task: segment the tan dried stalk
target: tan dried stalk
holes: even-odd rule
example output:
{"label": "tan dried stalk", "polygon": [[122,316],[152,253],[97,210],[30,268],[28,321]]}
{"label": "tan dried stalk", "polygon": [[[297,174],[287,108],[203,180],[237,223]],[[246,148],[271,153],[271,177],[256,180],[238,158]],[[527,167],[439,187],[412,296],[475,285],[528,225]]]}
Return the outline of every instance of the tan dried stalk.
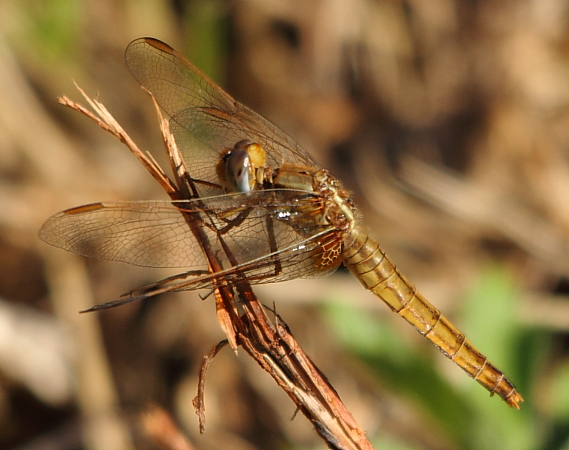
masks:
{"label": "tan dried stalk", "polygon": [[[246,278],[238,276],[231,286],[221,278],[214,280],[217,318],[228,340],[218,344],[203,360],[197,396],[193,401],[200,424],[200,432],[205,429],[204,387],[207,368],[219,350],[228,343],[235,351],[240,346],[262,367],[289,396],[298,408],[313,424],[316,431],[332,449],[373,449],[371,444],[326,378],[303,351],[286,325],[278,315],[271,321]],[[60,103],[87,116],[126,145],[173,200],[188,199],[192,191],[191,179],[183,158],[169,129],[169,123],[163,116],[153,97],[165,146],[175,178],[173,183],[150,155],[142,152],[101,103],[88,97],[81,89],[77,87],[97,115],[66,97],[60,98]],[[199,224],[189,216],[185,219],[199,241],[201,237]],[[215,274],[219,268],[214,255],[207,255],[210,273]],[[240,310],[236,306],[235,291],[240,297]]]}

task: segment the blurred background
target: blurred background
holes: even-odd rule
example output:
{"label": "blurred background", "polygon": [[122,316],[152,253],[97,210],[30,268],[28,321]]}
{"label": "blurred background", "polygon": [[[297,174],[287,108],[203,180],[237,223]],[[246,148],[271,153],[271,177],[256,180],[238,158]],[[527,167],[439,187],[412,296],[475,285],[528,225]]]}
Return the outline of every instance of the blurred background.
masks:
{"label": "blurred background", "polygon": [[151,102],[130,76],[123,61],[124,48],[135,37],[152,36],[171,44],[240,100],[287,131],[351,190],[369,229],[405,275],[471,339],[514,382],[527,401],[516,412],[486,392],[343,271],[324,279],[296,281],[255,289],[261,300],[277,309],[309,356],[324,371],[377,449],[569,449],[569,3],[562,0],[459,1],[373,0],[195,0],[191,1],[127,0],[6,0],[0,3],[0,449],[144,449],[165,448],[300,449],[325,448],[305,418],[295,413],[293,404],[243,352],[222,351],[212,364],[206,383],[206,434],[200,435],[192,404],[201,359],[223,336],[216,320],[212,298],[201,301],[197,293],[174,294],[97,314],[78,315],[78,311],[165,276],[165,271],[87,260],[39,242],[37,231],[46,218],[59,210],[93,201],[167,198],[124,146],[82,116],[57,104],[57,97],[65,94],[80,101],[72,80],[105,104],[143,150],[163,151]]}

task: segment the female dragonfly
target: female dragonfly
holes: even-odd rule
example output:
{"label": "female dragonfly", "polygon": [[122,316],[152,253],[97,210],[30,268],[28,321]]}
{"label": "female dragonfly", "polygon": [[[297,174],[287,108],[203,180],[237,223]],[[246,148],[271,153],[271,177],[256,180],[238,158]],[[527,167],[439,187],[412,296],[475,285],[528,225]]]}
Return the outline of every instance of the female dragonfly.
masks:
{"label": "female dragonfly", "polygon": [[[154,201],[99,203],[69,209],[50,217],[40,229],[40,237],[49,244],[86,256],[152,267],[184,267],[186,272],[125,294],[123,299],[91,308],[97,310],[171,291],[211,288],[221,277],[230,284],[244,278],[252,284],[283,281],[301,277],[319,276],[334,271],[342,262],[364,286],[412,325],[444,354],[491,393],[499,395],[509,405],[518,408],[523,399],[509,380],[400,273],[375,241],[362,231],[358,211],[341,183],[312,159],[293,139],[253,111],[236,101],[167,44],[151,38],[141,38],[131,42],[126,51],[126,63],[131,73],[144,88],[151,92],[162,109],[168,114],[170,129],[190,171],[193,194],[179,201]],[[201,227],[199,237],[188,225],[188,216]],[[213,272],[207,256],[217,259],[217,271]]]}

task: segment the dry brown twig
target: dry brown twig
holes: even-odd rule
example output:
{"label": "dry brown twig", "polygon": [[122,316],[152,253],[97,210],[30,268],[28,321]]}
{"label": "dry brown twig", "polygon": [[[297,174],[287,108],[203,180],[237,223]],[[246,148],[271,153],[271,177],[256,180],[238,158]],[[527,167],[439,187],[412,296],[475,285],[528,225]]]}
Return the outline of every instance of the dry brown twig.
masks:
{"label": "dry brown twig", "polygon": [[[279,317],[272,322],[245,277],[239,277],[230,285],[222,278],[214,279],[216,308],[218,319],[227,339],[215,347],[203,361],[197,395],[194,404],[202,433],[205,426],[204,390],[205,374],[209,365],[217,352],[228,342],[235,352],[240,346],[264,369],[289,396],[298,408],[313,424],[317,432],[332,449],[372,449],[371,444],[326,378],[303,351],[283,321]],[[163,116],[151,93],[158,116],[164,143],[171,165],[175,181],[171,181],[150,155],[143,153],[101,103],[90,98],[77,86],[79,91],[92,107],[96,115],[66,97],[60,98],[60,103],[83,114],[123,142],[140,161],[173,200],[182,200],[196,197],[192,192],[192,182],[183,158],[169,129],[169,123]],[[200,227],[194,216],[188,215],[185,220],[198,241],[202,238]],[[219,272],[220,267],[214,255],[207,254],[210,274]],[[239,310],[237,306],[236,292],[239,298]]]}

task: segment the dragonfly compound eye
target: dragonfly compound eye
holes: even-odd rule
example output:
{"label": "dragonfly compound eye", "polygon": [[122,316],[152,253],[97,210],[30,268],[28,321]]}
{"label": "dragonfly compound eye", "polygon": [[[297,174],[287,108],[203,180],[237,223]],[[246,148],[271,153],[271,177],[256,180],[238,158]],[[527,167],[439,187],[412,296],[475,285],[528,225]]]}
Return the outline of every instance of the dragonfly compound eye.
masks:
{"label": "dragonfly compound eye", "polygon": [[218,176],[222,185],[227,192],[251,192],[255,187],[256,182],[262,183],[262,176],[265,163],[265,152],[262,146],[247,140],[238,142],[232,150],[227,150],[225,154],[221,157],[218,170]]}

